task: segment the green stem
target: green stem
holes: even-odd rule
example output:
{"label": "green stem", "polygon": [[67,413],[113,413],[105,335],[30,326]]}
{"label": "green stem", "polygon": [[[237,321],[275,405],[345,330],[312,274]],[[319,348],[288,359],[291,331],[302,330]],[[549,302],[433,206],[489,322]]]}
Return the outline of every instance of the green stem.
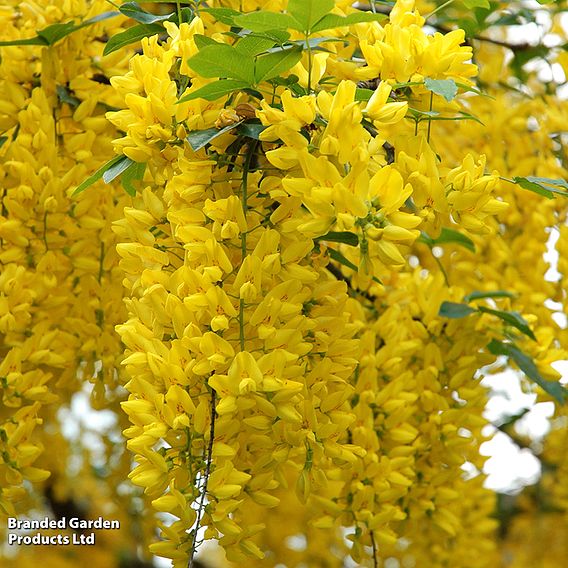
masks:
{"label": "green stem", "polygon": [[452,4],[455,0],[447,0],[447,1],[439,6],[427,15],[423,17],[427,20],[433,15],[444,8]]}
{"label": "green stem", "polygon": [[181,26],[182,22],[182,18],[181,5],[179,0],[175,2],[177,3],[176,4],[178,19],[178,27]]}
{"label": "green stem", "polygon": [[[428,142],[430,142],[431,128],[432,122],[431,115],[428,119],[427,141]],[[433,104],[433,93],[431,92],[430,96],[430,100],[429,111],[432,112]]]}
{"label": "green stem", "polygon": [[[248,209],[248,174],[250,169],[251,163],[257,148],[258,142],[254,140],[248,148],[243,166],[243,172],[241,184],[241,194],[243,214],[246,220]],[[239,331],[240,347],[241,351],[245,351],[244,319],[245,303],[243,299],[240,299],[239,304]],[[241,232],[241,257],[243,262],[247,255],[247,244],[248,224],[247,226],[247,231]]]}
{"label": "green stem", "polygon": [[445,282],[446,286],[450,288],[450,285],[448,275],[440,259],[434,255],[432,247],[430,247],[431,252],[434,259],[443,275]]}
{"label": "green stem", "polygon": [[311,46],[309,42],[309,35],[307,34],[306,33],[305,38],[307,47],[308,57],[308,82],[307,86],[308,90],[308,93],[311,92],[311,87],[312,65],[312,51]]}

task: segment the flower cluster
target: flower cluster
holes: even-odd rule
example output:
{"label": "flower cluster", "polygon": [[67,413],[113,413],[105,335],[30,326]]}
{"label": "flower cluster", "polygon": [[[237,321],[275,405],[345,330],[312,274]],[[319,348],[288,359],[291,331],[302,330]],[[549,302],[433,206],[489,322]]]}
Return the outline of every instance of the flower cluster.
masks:
{"label": "flower cluster", "polygon": [[[95,562],[110,566],[138,559],[139,542],[177,567],[190,565],[202,540],[216,540],[230,563],[269,566],[343,565],[349,555],[357,564],[481,568],[502,565],[496,539],[495,494],[484,487],[482,444],[490,437],[484,412],[488,396],[479,373],[499,370],[505,354],[541,386],[535,389],[539,402],[565,396],[553,363],[566,357],[566,334],[546,299],[566,309],[566,212],[563,206],[511,184],[515,176],[534,176],[541,193],[566,172],[561,120],[567,106],[544,93],[536,100],[490,87],[500,82],[504,60],[481,47],[475,61],[491,97],[483,97],[473,84],[478,70],[463,30],[430,33],[422,13],[435,12],[435,3],[398,0],[387,14],[365,13],[345,0],[233,0],[180,3],[172,14],[151,14],[133,2],[120,7],[141,26],[107,10],[104,0],[10,2],[1,9],[0,122],[1,135],[0,286],[0,512],[13,516],[48,504],[53,512],[75,505],[80,489],[91,496],[90,511],[112,511],[125,522],[125,533],[104,540]],[[112,409],[117,422],[98,446],[65,438],[65,411],[88,392],[94,409]],[[559,409],[541,458],[552,465],[541,481],[565,525],[564,413]],[[535,511],[529,495],[524,495],[504,549],[516,555],[513,567],[534,566],[535,559],[520,542]],[[559,281],[548,280],[545,253],[549,227],[559,227]],[[39,551],[23,552],[20,566],[37,565]],[[120,50],[112,46],[139,33],[145,38]],[[68,480],[73,467],[82,474],[76,491]],[[56,551],[49,561],[61,567],[70,560]]]}
{"label": "flower cluster", "polygon": [[[206,527],[205,537],[216,539],[232,561],[244,562],[245,557],[268,558],[278,549],[270,537],[290,498],[285,489],[294,487],[304,523],[334,533],[341,525],[354,528],[350,556],[362,563],[371,548],[375,554],[397,556],[399,538],[412,539],[406,554],[427,560],[445,555],[428,544],[450,538],[466,560],[471,542],[483,542],[483,553],[472,566],[485,566],[495,552],[490,538],[496,523],[485,518],[492,506],[491,494],[482,488],[479,477],[465,481],[461,467],[468,461],[481,471],[482,415],[486,397],[474,373],[490,360],[474,320],[446,327],[437,310],[443,301],[463,297],[464,288],[447,289],[443,276],[424,278],[420,271],[408,271],[406,255],[423,229],[438,235],[443,227],[458,227],[473,234],[495,231],[493,217],[508,206],[496,197],[498,174],[485,174],[485,158],[469,156],[451,168],[437,156],[426,133],[408,134],[409,101],[392,100],[392,87],[382,81],[369,97],[359,98],[354,77],[311,91],[309,86],[321,80],[333,56],[318,54],[294,67],[305,93],[283,86],[259,101],[241,94],[211,102],[191,95],[209,83],[191,71],[191,86],[179,91],[185,102],[152,113],[151,106],[185,78],[172,75],[177,53],[195,53],[196,33],[217,34],[223,25],[195,18],[190,25],[168,26],[169,39],[159,46],[155,38],[143,42],[143,52],[133,58],[127,80],[114,80],[128,108],[108,116],[130,134],[115,144],[117,150],[135,143],[152,153],[143,191],[113,228],[122,241],[117,248],[126,277],[130,318],[118,330],[127,348],[125,362],[130,398],[123,406],[133,425],[124,432],[138,464],[129,477],[147,493],[156,511],[174,514],[175,522],[161,525],[162,540],[151,548],[181,566],[198,545],[198,527]],[[433,77],[471,78],[473,67],[463,63],[469,54],[453,36],[431,48],[455,54],[446,76],[427,71]],[[421,19],[402,3],[388,25],[421,34]],[[183,141],[183,135],[208,128],[221,132],[196,150]],[[238,124],[256,117],[261,121],[258,136],[239,134]],[[413,534],[426,518],[432,521],[432,532],[420,540]],[[152,118],[168,130],[161,140],[153,139]],[[163,65],[164,81],[149,82],[155,65]],[[326,553],[310,543],[306,553],[322,561]],[[471,497],[456,515],[456,500],[465,490]],[[370,61],[364,77],[380,75]],[[135,161],[146,157],[124,150]],[[416,95],[424,98],[424,86],[418,85]],[[472,503],[483,503],[474,515]],[[449,358],[443,354],[453,344]]]}
{"label": "flower cluster", "polygon": [[[62,503],[73,494],[67,463],[68,443],[60,434],[62,415],[58,412],[88,385],[94,407],[109,404],[109,394],[118,386],[118,363],[121,359],[120,345],[113,326],[123,319],[123,296],[111,223],[120,213],[125,199],[107,191],[85,194],[78,200],[70,200],[71,191],[112,151],[111,141],[117,134],[104,117],[105,110],[119,100],[103,75],[120,66],[116,57],[100,64],[102,45],[93,38],[121,27],[100,22],[52,46],[3,47],[0,74],[2,93],[0,120],[3,130],[0,169],[2,205],[0,213],[0,357],[2,408],[0,412],[0,514],[16,516],[37,505],[54,492]],[[0,12],[4,42],[27,40],[36,30],[58,25],[65,18],[89,19],[103,12],[104,2],[64,2],[61,7],[45,1],[24,3],[10,2]],[[92,471],[85,470],[85,483],[92,479]]]}

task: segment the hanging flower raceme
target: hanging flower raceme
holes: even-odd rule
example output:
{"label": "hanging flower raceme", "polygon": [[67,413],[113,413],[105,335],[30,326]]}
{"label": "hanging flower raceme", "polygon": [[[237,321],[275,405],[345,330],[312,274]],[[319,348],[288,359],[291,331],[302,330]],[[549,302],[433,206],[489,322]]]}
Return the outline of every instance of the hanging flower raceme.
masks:
{"label": "hanging flower raceme", "polygon": [[[70,194],[107,156],[116,132],[104,118],[104,108],[117,100],[109,85],[99,80],[110,68],[121,69],[116,60],[100,61],[103,46],[93,38],[121,28],[96,19],[90,27],[82,26],[73,37],[41,46],[31,38],[39,29],[58,29],[61,21],[86,20],[101,13],[104,2],[65,2],[61,7],[43,1],[3,7],[0,16],[2,27],[2,65],[0,71],[3,97],[8,99],[2,110],[2,208],[0,216],[0,315],[1,389],[3,406],[0,416],[1,461],[0,466],[0,514],[16,517],[49,501],[55,492],[61,501],[74,498],[67,462],[69,443],[61,434],[62,409],[78,391],[88,391],[95,406],[117,387],[117,362],[120,356],[114,324],[122,319],[123,305],[110,222],[118,215],[116,204],[123,198],[104,193],[84,195],[79,202],[71,201]],[[93,471],[85,471],[84,484],[93,483]],[[17,46],[22,41],[30,43],[24,47]]]}
{"label": "hanging flower raceme", "polygon": [[[133,425],[124,432],[137,464],[129,477],[147,493],[156,512],[171,512],[177,520],[161,526],[162,540],[151,549],[181,565],[196,551],[198,528],[205,527],[205,538],[216,538],[233,561],[264,557],[262,515],[251,523],[250,514],[259,507],[280,510],[284,489],[291,485],[313,527],[354,526],[352,557],[362,562],[366,545],[394,552],[405,519],[432,516],[438,531],[453,538],[471,529],[453,514],[450,503],[462,488],[461,467],[481,442],[483,390],[470,384],[482,359],[465,355],[481,348],[464,339],[455,351],[456,364],[443,364],[439,348],[441,323],[431,311],[445,299],[440,278],[431,283],[433,299],[420,298],[420,277],[402,273],[397,286],[363,307],[352,297],[357,288],[379,290],[377,278],[405,270],[406,255],[426,224],[454,223],[498,213],[490,194],[496,182],[470,161],[455,170],[440,166],[427,138],[418,136],[427,158],[419,158],[405,126],[408,102],[391,99],[393,88],[383,81],[369,97],[359,98],[354,80],[343,80],[331,89],[301,94],[285,87],[275,87],[274,97],[257,101],[238,96],[229,104],[218,98],[208,103],[193,94],[205,84],[194,70],[182,104],[174,104],[184,74],[172,76],[180,56],[195,52],[196,33],[218,33],[219,23],[207,30],[196,18],[190,26],[167,27],[171,38],[160,45],[154,38],[143,42],[143,53],[132,61],[128,80],[114,80],[127,108],[108,117],[128,133],[114,147],[136,161],[147,161],[146,187],[115,225],[127,293],[128,321],[117,328],[126,347],[124,363],[131,397],[122,405]],[[220,131],[204,144],[186,144],[182,136],[205,127]],[[394,125],[403,126],[394,161],[381,134],[392,134]],[[471,403],[471,414],[462,412],[460,426],[455,426],[454,392]],[[420,17],[395,13],[391,26],[410,26],[418,34]],[[258,136],[239,130],[241,122],[260,120]],[[438,476],[433,465],[442,455],[449,462],[447,475]],[[404,308],[397,308],[402,293],[417,299]],[[323,75],[313,66],[307,81]],[[459,427],[472,431],[471,439],[460,436]],[[441,49],[451,50],[455,40],[451,36]],[[349,285],[336,279],[340,268]],[[321,67],[327,57],[310,60]]]}

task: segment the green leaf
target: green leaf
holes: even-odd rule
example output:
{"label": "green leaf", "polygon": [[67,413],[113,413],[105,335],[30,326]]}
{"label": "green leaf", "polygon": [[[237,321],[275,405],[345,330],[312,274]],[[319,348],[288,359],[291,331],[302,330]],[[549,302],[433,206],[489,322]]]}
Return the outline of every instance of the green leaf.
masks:
{"label": "green leaf", "polygon": [[495,97],[492,96],[472,86],[460,82],[456,82],[456,85],[464,91],[467,92],[472,92],[480,96],[481,96],[495,100]]}
{"label": "green leaf", "polygon": [[310,34],[313,26],[332,10],[335,4],[334,0],[289,0],[287,8],[287,11],[299,25],[293,25],[294,29]]}
{"label": "green leaf", "polygon": [[475,252],[475,245],[470,238],[455,230],[447,228],[442,228],[440,235],[434,239],[422,231],[418,241],[426,244],[431,247],[446,244],[457,244],[462,246],[472,252]]}
{"label": "green leaf", "polygon": [[521,419],[529,413],[531,409],[529,408],[522,408],[520,411],[512,415],[505,416],[496,427],[500,430],[505,431],[512,426],[513,426]]}
{"label": "green leaf", "polygon": [[261,92],[253,88],[247,88],[243,89],[243,93],[244,92],[255,98],[260,101],[264,99],[264,98]]}
{"label": "green leaf", "polygon": [[254,59],[250,56],[245,56],[234,48],[228,45],[207,45],[187,61],[188,64],[192,69],[203,77],[210,78],[220,78],[237,79],[245,82],[251,86],[254,82]]}
{"label": "green leaf", "polygon": [[355,96],[355,100],[358,101],[366,102],[370,99],[374,92],[372,89],[362,88],[356,88]]}
{"label": "green leaf", "polygon": [[395,83],[392,85],[392,89],[395,90],[399,89],[403,89],[407,87],[410,87],[424,84],[424,81],[410,81],[406,82]]}
{"label": "green leaf", "polygon": [[136,2],[128,2],[121,5],[119,9],[122,14],[133,19],[134,20],[144,24],[151,24],[167,20],[171,18],[176,14],[172,13],[163,15],[158,15],[147,12]]}
{"label": "green leaf", "polygon": [[467,236],[455,230],[447,228],[442,228],[440,235],[434,240],[434,245],[445,244],[457,244],[462,246],[472,252],[475,252],[475,245],[473,241]]}
{"label": "green leaf", "polygon": [[104,183],[108,184],[118,177],[135,162],[129,158],[125,156],[121,156],[119,160],[106,169],[103,173],[103,179]]}
{"label": "green leaf", "polygon": [[75,24],[73,20],[69,22],[52,24],[41,30],[37,31],[38,36],[44,39],[47,43],[47,45],[52,45],[63,38],[72,33],[75,29]]}
{"label": "green leaf", "polygon": [[2,148],[2,147],[8,139],[10,137],[6,136],[0,136],[0,148]]}
{"label": "green leaf", "polygon": [[237,127],[237,133],[242,136],[257,140],[260,140],[260,135],[267,127],[261,124],[244,122]]}
{"label": "green leaf", "polygon": [[115,51],[147,37],[162,33],[164,29],[160,24],[141,24],[133,26],[122,32],[111,37],[104,48],[103,55],[107,55]]}
{"label": "green leaf", "polygon": [[200,98],[211,101],[216,100],[221,97],[231,93],[237,90],[244,89],[250,85],[246,82],[237,80],[227,79],[214,82],[204,86],[191,93],[186,95],[177,101],[178,104]]}
{"label": "green leaf", "polygon": [[[331,259],[348,268],[358,273],[358,267],[350,261],[342,254],[338,251],[334,249],[329,248],[328,252]],[[377,283],[383,285],[383,284],[379,278],[373,276],[372,280]]]}
{"label": "green leaf", "polygon": [[113,18],[119,16],[119,12],[115,11],[108,11],[99,14],[82,22],[75,27],[78,29],[83,28],[105,20]]}
{"label": "green leaf", "polygon": [[359,237],[354,233],[346,231],[341,232],[329,232],[322,236],[318,237],[313,240],[317,241],[321,241],[336,242],[349,245],[355,247],[359,245]]}
{"label": "green leaf", "polygon": [[568,189],[568,184],[565,180],[561,179],[541,178],[543,177],[526,176],[528,177],[514,177],[511,181],[524,189],[526,189],[550,199],[554,198],[555,194],[568,197],[568,192],[556,188],[561,187]]}
{"label": "green leaf", "polygon": [[458,87],[453,79],[436,80],[436,79],[425,78],[424,83],[425,87],[430,91],[435,94],[439,95],[443,97],[449,102],[453,100],[456,96],[458,91]]}
{"label": "green leaf", "polygon": [[198,49],[200,50],[209,45],[219,45],[221,44],[210,37],[200,34],[195,34],[193,37],[195,43]]}
{"label": "green leaf", "polygon": [[357,272],[358,270],[357,266],[350,261],[342,254],[338,251],[330,248],[328,251],[330,258],[351,269]]}
{"label": "green leaf", "polygon": [[327,14],[313,25],[311,29],[312,33],[318,32],[329,29],[334,29],[340,27],[349,26],[358,23],[376,21],[383,21],[388,17],[384,14],[377,14],[369,12],[360,12],[347,15],[346,17],[333,14]]}
{"label": "green leaf", "polygon": [[270,80],[270,83],[276,86],[283,86],[290,87],[297,84],[299,79],[297,75],[291,74],[286,77],[276,77]]}
{"label": "green leaf", "polygon": [[504,311],[491,309],[484,306],[479,306],[478,311],[496,316],[506,323],[514,327],[532,339],[536,341],[534,334],[530,328],[528,323],[519,312],[513,311]]}
{"label": "green leaf", "polygon": [[329,52],[330,51],[319,46],[323,43],[336,42],[342,42],[345,46],[348,42],[345,40],[340,38],[326,37],[311,37],[311,38],[293,41],[294,44],[299,46],[306,50],[310,49],[314,50],[323,51]]}
{"label": "green leaf", "polygon": [[124,156],[116,156],[108,162],[101,166],[97,171],[84,181],[73,191],[72,195],[73,197],[84,191],[89,187],[98,181],[103,178],[104,173],[118,162],[123,160]]}
{"label": "green leaf", "polygon": [[83,28],[94,24],[104,20],[118,16],[120,12],[113,11],[98,14],[98,15],[75,25],[73,21],[64,23],[53,24],[41,30],[37,31],[38,36],[44,39],[48,45],[53,45],[65,37]]}
{"label": "green leaf", "polygon": [[[436,121],[455,121],[468,120],[472,120],[480,124],[485,125],[476,117],[467,113],[459,111],[460,116],[446,117],[448,116],[439,116],[440,113],[435,112],[429,113],[422,113],[425,115],[431,115],[427,120]],[[421,119],[419,120],[425,120]]]}
{"label": "green leaf", "polygon": [[210,14],[218,21],[227,25],[232,26],[236,17],[241,15],[241,12],[228,8],[201,8],[200,11],[202,13],[206,13]]}
{"label": "green leaf", "polygon": [[56,85],[56,91],[59,101],[67,104],[74,108],[75,108],[79,105],[81,101],[76,97],[70,94],[70,92],[68,88],[62,85]]}
{"label": "green leaf", "polygon": [[411,115],[415,118],[419,120],[430,120],[434,118],[439,116],[440,113],[437,111],[424,111],[410,107],[409,106],[408,110]]}
{"label": "green leaf", "polygon": [[438,315],[447,318],[456,319],[466,317],[477,311],[476,309],[471,307],[466,304],[445,301],[441,304]]}
{"label": "green leaf", "polygon": [[129,195],[134,196],[136,195],[136,188],[133,184],[134,182],[142,180],[146,169],[146,163],[133,162],[123,171],[121,178],[121,182],[124,189]]}
{"label": "green leaf", "polygon": [[253,32],[267,32],[273,30],[280,30],[285,31],[290,28],[294,27],[295,23],[293,18],[286,14],[264,11],[253,12],[239,15],[233,18],[233,23],[242,28],[250,30]]}
{"label": "green leaf", "polygon": [[195,152],[204,147],[217,137],[235,128],[240,123],[236,123],[220,129],[214,128],[205,129],[207,130],[189,132],[187,139],[191,147]]}
{"label": "green leaf", "polygon": [[298,76],[292,73],[286,77],[275,77],[272,79],[270,79],[270,84],[276,87],[281,86],[287,87],[297,96],[301,96],[306,94],[306,90],[298,84]]}
{"label": "green leaf", "polygon": [[468,303],[472,301],[480,299],[493,298],[514,298],[515,294],[511,292],[499,290],[494,291],[474,291],[464,296],[463,300]]}
{"label": "green leaf", "polygon": [[526,179],[531,182],[536,183],[555,186],[562,187],[568,191],[568,182],[563,179],[556,179],[541,177],[527,176]]}
{"label": "green leaf", "polygon": [[36,45],[47,46],[53,45],[68,35],[83,28],[99,22],[119,15],[119,12],[113,11],[105,12],[78,24],[76,24],[72,21],[61,23],[52,24],[41,30],[37,30],[37,36],[30,38],[0,42],[0,46]]}
{"label": "green leaf", "polygon": [[439,118],[439,120],[472,120],[483,126],[485,126],[485,125],[479,118],[472,114],[468,113],[464,111],[459,111],[460,116],[449,118]]}
{"label": "green leaf", "polygon": [[171,20],[179,26],[180,23],[191,23],[195,16],[194,9],[187,6],[183,7],[171,17]]}
{"label": "green leaf", "polygon": [[546,188],[540,184],[529,181],[527,178],[519,177],[514,177],[511,182],[516,184],[523,188],[545,197],[548,199],[554,199],[554,193],[551,188]]}
{"label": "green leaf", "polygon": [[502,342],[494,339],[487,345],[487,349],[494,355],[503,355],[513,359],[519,368],[527,377],[538,385],[551,396],[557,400],[560,404],[564,404],[565,400],[568,395],[568,391],[558,382],[546,380],[541,376],[535,363],[532,358],[519,349],[515,344]]}
{"label": "green leaf", "polygon": [[35,37],[23,39],[12,40],[4,41],[0,41],[0,47],[5,46],[17,46],[36,45],[47,46],[48,42],[41,37],[35,35]]}
{"label": "green leaf", "polygon": [[292,47],[257,57],[255,71],[255,83],[259,83],[270,79],[288,70],[298,63],[302,56],[302,49],[296,45]]}
{"label": "green leaf", "polygon": [[[256,37],[260,37],[273,40],[274,44],[276,44],[281,47],[284,43],[288,41],[290,37],[290,33],[285,30],[268,30],[264,32],[254,32],[250,35],[254,35]],[[272,49],[279,49],[276,47]]]}
{"label": "green leaf", "polygon": [[241,38],[234,46],[237,51],[248,56],[255,56],[265,52],[274,46],[276,42],[272,39],[265,36],[250,34]]}
{"label": "green leaf", "polygon": [[490,9],[490,5],[489,0],[463,0],[464,5],[468,8],[470,9],[479,8]]}

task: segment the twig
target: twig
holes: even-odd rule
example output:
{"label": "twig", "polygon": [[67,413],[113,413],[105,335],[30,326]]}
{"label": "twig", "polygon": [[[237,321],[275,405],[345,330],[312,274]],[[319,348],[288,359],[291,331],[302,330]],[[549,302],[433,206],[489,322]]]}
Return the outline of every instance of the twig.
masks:
{"label": "twig", "polygon": [[373,564],[374,568],[378,568],[377,547],[373,531],[370,532],[372,546],[373,554]]}
{"label": "twig", "polygon": [[197,543],[197,537],[201,520],[203,514],[205,498],[207,491],[208,480],[211,472],[212,456],[215,432],[215,422],[216,412],[215,410],[216,394],[215,390],[211,390],[211,406],[210,429],[210,437],[207,450],[206,461],[206,465],[204,475],[204,482],[200,498],[200,502],[197,513],[196,524],[194,531],[192,547],[188,564],[189,568],[196,568],[194,564],[194,559]]}

